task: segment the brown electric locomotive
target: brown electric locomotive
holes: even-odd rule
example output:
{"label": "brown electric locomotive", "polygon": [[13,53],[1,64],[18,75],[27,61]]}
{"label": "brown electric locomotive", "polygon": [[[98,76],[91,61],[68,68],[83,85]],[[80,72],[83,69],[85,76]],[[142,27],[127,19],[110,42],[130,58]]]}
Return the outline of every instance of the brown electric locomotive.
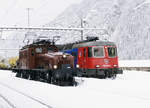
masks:
{"label": "brown electric locomotive", "polygon": [[18,59],[16,68],[13,69],[14,72],[16,72],[16,76],[19,77],[27,79],[44,81],[58,85],[74,85],[75,83],[74,76],[75,70],[73,66],[74,62],[74,59],[72,55],[61,52],[58,52],[58,50],[56,46],[52,42],[44,40],[35,42],[32,44],[24,46],[19,52],[19,61]]}

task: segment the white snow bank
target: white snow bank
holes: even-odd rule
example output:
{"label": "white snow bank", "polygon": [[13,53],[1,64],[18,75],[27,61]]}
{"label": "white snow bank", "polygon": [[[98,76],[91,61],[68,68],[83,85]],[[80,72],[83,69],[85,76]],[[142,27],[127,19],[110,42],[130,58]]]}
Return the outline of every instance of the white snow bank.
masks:
{"label": "white snow bank", "polygon": [[145,0],[144,3],[150,3],[150,0]]}
{"label": "white snow bank", "polygon": [[150,67],[150,60],[120,60],[119,63],[119,67]]}
{"label": "white snow bank", "polygon": [[[85,78],[76,78],[76,80],[81,83],[76,87],[61,87],[41,82],[28,80],[23,79],[14,77],[14,73],[13,75],[10,71],[0,71],[0,82],[4,83],[12,87],[33,97],[39,99],[55,108],[150,108],[150,86],[146,84],[150,81],[150,73],[146,72],[128,71],[124,71],[124,75],[118,75],[118,76],[115,80],[107,79]],[[23,102],[19,96],[15,96],[17,100],[21,100],[14,104],[16,104],[16,106],[22,106],[18,108],[25,108],[29,107],[24,103],[28,103],[27,102]],[[32,106],[32,104],[30,108],[34,108]],[[4,88],[0,88],[1,89],[5,89]],[[12,99],[15,100],[15,98]],[[1,90],[0,91],[1,94]]]}

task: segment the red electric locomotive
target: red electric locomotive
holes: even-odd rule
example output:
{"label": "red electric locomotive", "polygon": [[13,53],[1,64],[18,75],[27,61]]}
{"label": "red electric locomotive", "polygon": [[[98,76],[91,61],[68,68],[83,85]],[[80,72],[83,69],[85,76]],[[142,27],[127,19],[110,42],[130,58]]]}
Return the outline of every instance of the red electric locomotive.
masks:
{"label": "red electric locomotive", "polygon": [[98,41],[97,42],[98,38],[89,38],[85,41],[83,41],[72,45],[72,49],[70,50],[64,50],[64,52],[68,53],[72,53],[70,54],[74,55],[74,59],[75,67],[79,69],[80,71],[79,73],[83,76],[90,77],[107,78],[115,78],[117,74],[122,74],[123,72],[123,71],[119,69],[118,63],[117,48],[115,44],[116,43],[105,41]]}

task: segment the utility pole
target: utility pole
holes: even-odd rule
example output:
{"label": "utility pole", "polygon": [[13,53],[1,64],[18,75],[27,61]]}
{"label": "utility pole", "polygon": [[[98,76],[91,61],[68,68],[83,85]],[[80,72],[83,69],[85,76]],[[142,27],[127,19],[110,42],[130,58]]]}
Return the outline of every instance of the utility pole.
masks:
{"label": "utility pole", "polygon": [[[28,28],[30,28],[30,12],[32,8],[27,8],[27,12],[28,20]],[[26,38],[30,35],[30,31],[28,29],[28,31],[25,35],[23,42],[25,43]],[[29,39],[27,39],[27,45],[29,43]]]}
{"label": "utility pole", "polygon": [[[81,24],[81,28],[84,28],[83,23],[83,19],[81,18],[80,20]],[[84,36],[83,31],[83,30],[81,30],[81,40],[83,40],[83,34]]]}
{"label": "utility pole", "polygon": [[32,8],[27,8],[28,16],[28,29],[30,26],[30,12]]}
{"label": "utility pole", "polygon": [[0,39],[2,39],[3,35],[3,30],[0,30]]}

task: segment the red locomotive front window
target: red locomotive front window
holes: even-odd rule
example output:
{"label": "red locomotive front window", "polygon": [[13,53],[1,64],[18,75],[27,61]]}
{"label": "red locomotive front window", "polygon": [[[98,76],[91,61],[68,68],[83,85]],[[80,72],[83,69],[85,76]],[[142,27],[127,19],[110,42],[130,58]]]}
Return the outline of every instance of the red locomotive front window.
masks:
{"label": "red locomotive front window", "polygon": [[109,47],[107,48],[108,56],[111,57],[116,57],[117,53],[116,48],[114,47]]}
{"label": "red locomotive front window", "polygon": [[104,57],[104,48],[102,47],[93,47],[93,56],[96,57]]}

